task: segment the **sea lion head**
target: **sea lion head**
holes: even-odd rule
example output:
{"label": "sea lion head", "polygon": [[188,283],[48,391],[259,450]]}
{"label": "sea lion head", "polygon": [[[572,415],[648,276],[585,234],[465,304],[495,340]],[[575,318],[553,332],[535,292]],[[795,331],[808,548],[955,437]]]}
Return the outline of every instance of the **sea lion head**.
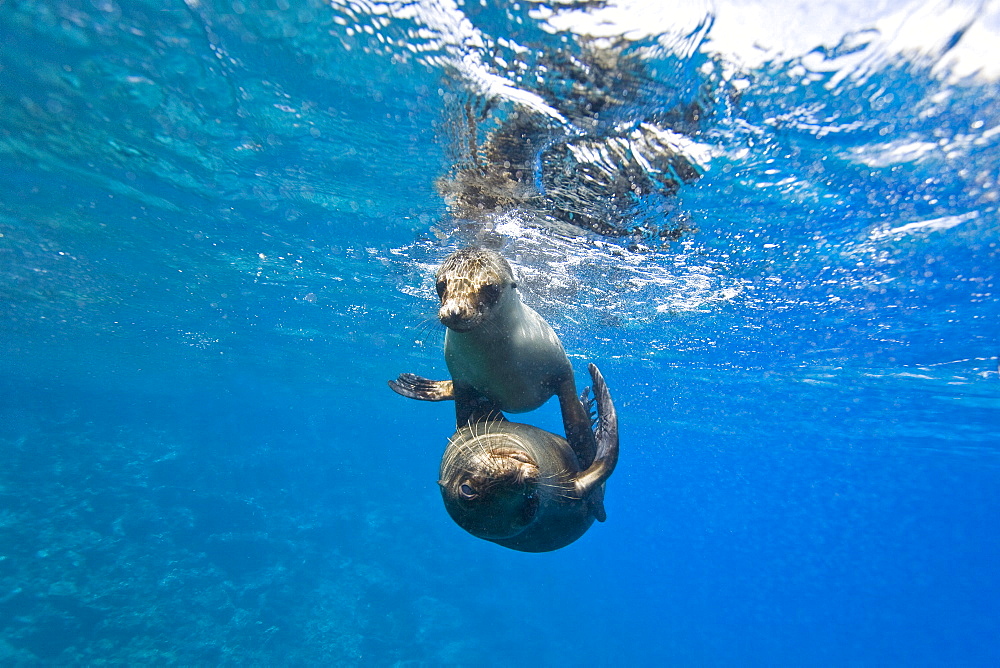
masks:
{"label": "sea lion head", "polygon": [[436,289],[440,299],[439,318],[442,324],[457,332],[468,332],[480,326],[511,293],[516,286],[511,268],[505,259],[496,252],[478,248],[466,248],[453,253],[442,264],[436,273]]}
{"label": "sea lion head", "polygon": [[515,536],[532,522],[538,509],[539,502],[537,493],[540,477],[539,467],[535,459],[508,434],[489,434],[475,435],[474,431],[467,428],[456,433],[449,443],[442,463],[439,483],[447,510],[454,521],[465,530],[478,537],[493,540]]}

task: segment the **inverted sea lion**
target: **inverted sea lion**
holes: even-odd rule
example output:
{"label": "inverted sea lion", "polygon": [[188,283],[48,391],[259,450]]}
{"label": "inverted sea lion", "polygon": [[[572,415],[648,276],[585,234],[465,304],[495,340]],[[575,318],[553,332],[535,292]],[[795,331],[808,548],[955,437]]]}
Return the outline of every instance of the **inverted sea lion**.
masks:
{"label": "inverted sea lion", "polygon": [[603,522],[606,518],[603,502],[605,482],[614,470],[618,459],[619,444],[616,412],[603,377],[592,363],[589,367],[598,411],[596,436],[597,454],[592,464],[584,469],[567,441],[554,434],[528,425],[509,422],[502,416],[465,426],[452,435],[441,463],[439,485],[448,513],[458,525],[473,535],[519,551],[542,552],[562,548],[582,536],[596,519]]}
{"label": "inverted sea lion", "polygon": [[520,300],[510,265],[495,251],[478,248],[465,248],[450,255],[438,270],[436,288],[440,298],[439,319],[447,328],[444,346],[445,357],[452,381],[435,381],[412,374],[402,374],[388,385],[396,392],[407,397],[429,401],[455,400],[457,427],[472,424],[497,411],[519,413],[535,410],[555,394],[559,399],[566,437],[583,467],[589,467],[597,451],[588,416],[578,397],[571,364],[557,335],[541,316]]}

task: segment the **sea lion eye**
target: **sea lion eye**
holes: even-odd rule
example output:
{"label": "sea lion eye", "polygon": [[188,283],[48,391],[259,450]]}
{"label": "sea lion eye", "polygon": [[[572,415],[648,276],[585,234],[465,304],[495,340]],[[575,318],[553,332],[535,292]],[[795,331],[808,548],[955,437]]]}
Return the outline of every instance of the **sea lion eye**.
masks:
{"label": "sea lion eye", "polygon": [[501,292],[501,286],[493,284],[484,285],[481,291],[483,301],[486,306],[493,306],[498,302]]}
{"label": "sea lion eye", "polygon": [[436,290],[439,298],[443,298],[446,288],[446,282],[442,280],[436,283]]}
{"label": "sea lion eye", "polygon": [[466,483],[462,483],[459,488],[459,491],[462,497],[466,499],[471,499],[476,498],[477,494],[471,486]]}

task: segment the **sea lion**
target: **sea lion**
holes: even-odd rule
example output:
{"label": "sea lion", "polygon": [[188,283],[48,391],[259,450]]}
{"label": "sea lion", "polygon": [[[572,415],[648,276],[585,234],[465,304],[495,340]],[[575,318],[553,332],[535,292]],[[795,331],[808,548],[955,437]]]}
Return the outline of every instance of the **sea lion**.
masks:
{"label": "sea lion", "polygon": [[606,518],[603,504],[604,484],[617,464],[619,444],[616,412],[603,377],[592,363],[589,367],[598,410],[597,455],[592,464],[584,470],[568,442],[555,434],[527,425],[509,422],[501,416],[461,428],[451,437],[441,463],[439,484],[447,511],[457,524],[473,535],[519,551],[542,552],[562,548],[582,536],[596,519],[603,522]]}
{"label": "sea lion", "polygon": [[455,400],[457,427],[469,425],[499,411],[518,413],[535,410],[555,394],[559,399],[566,437],[584,469],[593,462],[596,448],[588,414],[578,398],[571,364],[557,335],[541,316],[520,300],[510,265],[495,251],[478,248],[466,248],[453,253],[442,264],[436,273],[436,289],[440,298],[439,319],[447,328],[444,345],[445,360],[452,377],[452,381],[435,381],[409,373],[402,374],[388,386],[403,396],[430,401]]}

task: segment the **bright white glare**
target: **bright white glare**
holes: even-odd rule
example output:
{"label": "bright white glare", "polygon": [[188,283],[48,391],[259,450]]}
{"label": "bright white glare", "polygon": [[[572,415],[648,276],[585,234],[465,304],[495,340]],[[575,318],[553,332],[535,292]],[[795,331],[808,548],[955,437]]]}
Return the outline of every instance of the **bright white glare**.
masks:
{"label": "bright white glare", "polygon": [[[947,50],[936,66],[954,78],[973,76],[990,81],[1000,80],[1000,49],[996,46],[1000,37],[1000,0],[903,0],[830,0],[823,2],[764,0],[720,0],[712,4],[693,2],[665,2],[661,0],[613,0],[603,7],[561,10],[558,3],[541,3],[531,14],[552,32],[565,31],[598,37],[619,36],[634,40],[693,30],[706,13],[712,12],[715,21],[708,34],[706,48],[737,66],[750,69],[769,61],[800,57],[820,47],[834,47],[851,34],[871,31],[875,38],[858,66],[867,70],[898,53],[934,57]],[[950,42],[960,33],[960,39],[948,50]]]}

